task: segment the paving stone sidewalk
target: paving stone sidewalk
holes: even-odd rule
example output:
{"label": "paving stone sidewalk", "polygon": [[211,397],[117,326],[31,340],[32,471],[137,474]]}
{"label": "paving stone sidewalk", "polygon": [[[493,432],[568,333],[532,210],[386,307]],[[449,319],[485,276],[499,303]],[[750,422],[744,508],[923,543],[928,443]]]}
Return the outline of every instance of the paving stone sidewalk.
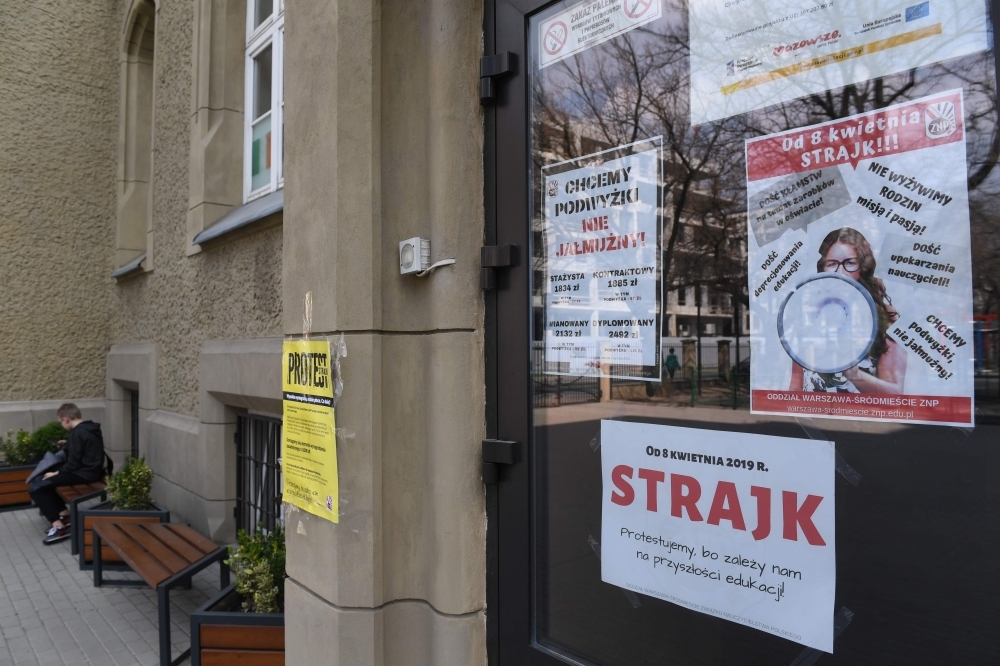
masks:
{"label": "paving stone sidewalk", "polygon": [[[93,587],[92,571],[79,571],[77,559],[71,555],[68,541],[50,546],[41,543],[46,523],[35,508],[0,514],[0,666],[66,666],[159,665],[156,592],[148,588]],[[214,565],[194,576],[192,590],[171,590],[171,612],[173,656],[189,647],[189,614],[219,589],[218,567]],[[137,579],[136,575],[111,572],[107,577],[129,577]]]}

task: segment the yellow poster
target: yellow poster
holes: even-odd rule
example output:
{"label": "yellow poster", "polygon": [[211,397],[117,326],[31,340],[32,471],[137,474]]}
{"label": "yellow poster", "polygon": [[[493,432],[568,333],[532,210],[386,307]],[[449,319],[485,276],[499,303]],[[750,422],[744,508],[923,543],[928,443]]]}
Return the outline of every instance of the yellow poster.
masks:
{"label": "yellow poster", "polygon": [[333,383],[330,345],[328,341],[291,340],[284,342],[282,364],[283,404],[282,452],[284,481],[284,500],[306,511],[336,523],[339,512],[338,476],[333,398]]}

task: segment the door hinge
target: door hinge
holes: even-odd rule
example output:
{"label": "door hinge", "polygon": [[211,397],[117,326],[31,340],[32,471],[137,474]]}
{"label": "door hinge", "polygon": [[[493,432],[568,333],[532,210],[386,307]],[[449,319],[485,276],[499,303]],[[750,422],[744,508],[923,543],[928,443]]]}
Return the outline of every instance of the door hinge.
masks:
{"label": "door hinge", "polygon": [[515,266],[517,255],[517,245],[500,245],[498,246],[485,246],[481,248],[481,261],[480,284],[481,290],[492,290],[497,288],[496,268]]}
{"label": "door hinge", "polygon": [[480,63],[480,101],[482,105],[490,105],[495,101],[496,89],[494,78],[516,71],[516,55],[510,52],[503,52],[494,55],[482,57]]}
{"label": "door hinge", "polygon": [[482,475],[484,483],[489,485],[498,483],[500,465],[511,465],[517,463],[519,451],[517,442],[504,440],[486,439],[482,441]]}

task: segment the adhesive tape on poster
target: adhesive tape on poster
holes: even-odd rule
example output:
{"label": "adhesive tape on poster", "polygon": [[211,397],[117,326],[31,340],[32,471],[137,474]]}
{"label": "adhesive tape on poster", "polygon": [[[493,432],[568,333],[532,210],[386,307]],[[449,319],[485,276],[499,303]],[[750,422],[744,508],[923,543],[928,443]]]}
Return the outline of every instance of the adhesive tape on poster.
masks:
{"label": "adhesive tape on poster", "polygon": [[821,373],[837,373],[857,365],[869,352],[877,334],[878,328],[877,309],[871,296],[863,285],[852,279],[836,273],[821,273],[799,283],[783,302],[779,310],[777,320],[778,333],[781,344],[792,359],[806,369]]}

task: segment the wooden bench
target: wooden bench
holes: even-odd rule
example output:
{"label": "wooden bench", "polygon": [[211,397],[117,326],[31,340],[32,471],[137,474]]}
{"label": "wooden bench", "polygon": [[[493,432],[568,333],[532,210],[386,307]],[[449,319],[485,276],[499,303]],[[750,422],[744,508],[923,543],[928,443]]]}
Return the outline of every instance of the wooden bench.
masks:
{"label": "wooden bench", "polygon": [[[97,588],[103,585],[136,586],[148,585],[156,591],[158,599],[160,662],[161,666],[174,666],[190,654],[190,647],[175,660],[171,659],[169,590],[176,587],[189,585],[192,576],[216,562],[220,565],[221,589],[229,585],[229,568],[225,561],[228,555],[228,548],[218,546],[189,527],[175,524],[98,522],[94,526],[94,584]],[[104,545],[108,546],[141,577],[142,581],[126,580],[103,581],[102,550]]]}
{"label": "wooden bench", "polygon": [[80,504],[91,499],[100,498],[103,502],[107,497],[105,482],[93,482],[95,483],[57,487],[57,494],[67,505],[70,512],[71,532],[71,555],[78,555],[80,546],[80,536],[83,531],[76,528],[78,509]]}
{"label": "wooden bench", "polygon": [[[100,522],[112,522],[116,523],[137,522],[170,523],[170,512],[151,503],[145,510],[115,510],[109,501],[93,506],[78,508],[78,523],[72,528],[75,532],[79,547],[78,560],[81,571],[92,571],[94,556],[93,539],[94,541],[93,526]],[[104,571],[130,569],[113,550],[106,550],[104,557]]]}

